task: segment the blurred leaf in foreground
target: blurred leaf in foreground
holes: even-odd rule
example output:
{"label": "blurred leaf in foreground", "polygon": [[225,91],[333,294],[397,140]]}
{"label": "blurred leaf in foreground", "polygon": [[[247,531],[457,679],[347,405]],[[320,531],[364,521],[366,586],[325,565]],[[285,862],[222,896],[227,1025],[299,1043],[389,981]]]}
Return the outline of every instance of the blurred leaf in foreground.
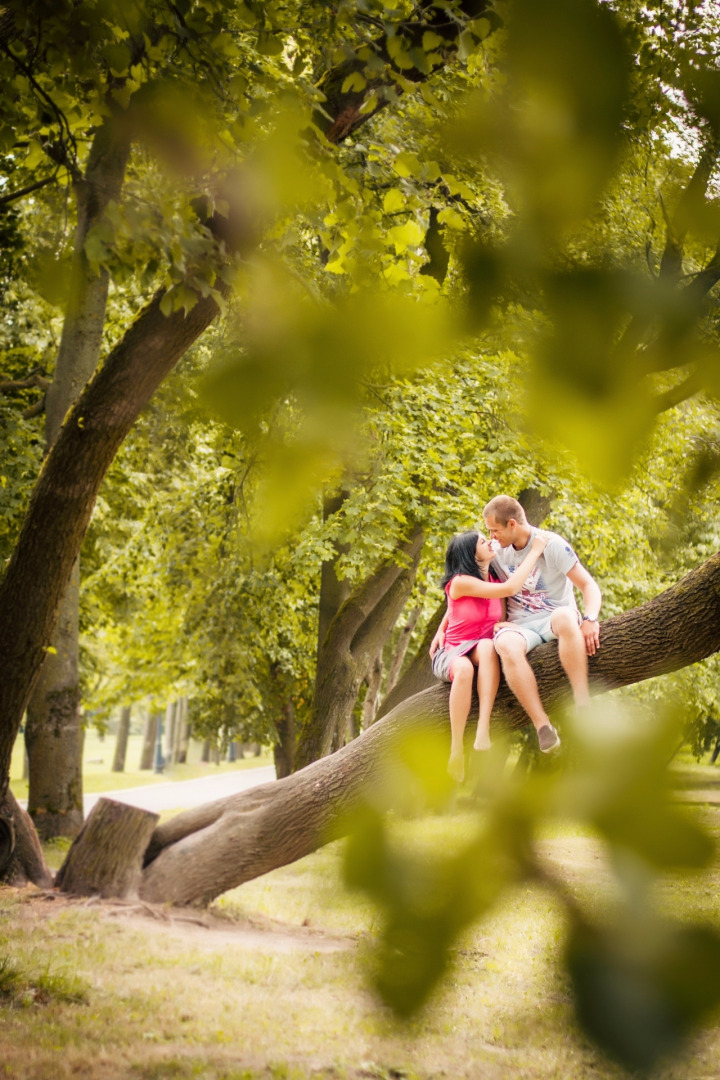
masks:
{"label": "blurred leaf in foreground", "polygon": [[710,1011],[720,1005],[720,936],[715,929],[697,924],[680,927],[664,926],[649,918],[642,926],[634,925],[632,934],[623,933],[624,929],[598,929],[579,922],[572,927],[567,948],[567,964],[573,986],[578,1017],[584,1029],[604,1050],[627,1068],[647,1073],[664,1057],[680,1048],[683,1042]]}

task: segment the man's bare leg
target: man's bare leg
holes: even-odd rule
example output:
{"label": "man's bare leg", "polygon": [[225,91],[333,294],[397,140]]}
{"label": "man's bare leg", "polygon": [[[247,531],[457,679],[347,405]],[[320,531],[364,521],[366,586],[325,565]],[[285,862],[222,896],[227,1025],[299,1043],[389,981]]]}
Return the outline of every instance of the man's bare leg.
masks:
{"label": "man's bare leg", "polygon": [[519,633],[512,630],[506,630],[496,636],[494,646],[500,658],[506,681],[510,689],[530,718],[537,731],[551,722],[545,711],[540,698],[535,677],[527,659],[525,638]]}
{"label": "man's bare leg", "polygon": [[590,703],[588,684],[588,661],[586,644],[577,622],[577,614],[569,609],[559,609],[552,616],[551,627],[558,640],[559,659],[571,685],[576,706],[584,706]]}

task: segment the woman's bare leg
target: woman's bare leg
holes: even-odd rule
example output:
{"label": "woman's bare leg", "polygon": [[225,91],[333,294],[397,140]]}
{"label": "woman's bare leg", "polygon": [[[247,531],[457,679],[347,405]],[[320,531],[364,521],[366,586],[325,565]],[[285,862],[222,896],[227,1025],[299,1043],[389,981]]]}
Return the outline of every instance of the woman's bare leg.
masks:
{"label": "woman's bare leg", "polygon": [[453,665],[453,678],[450,691],[449,706],[451,729],[451,750],[448,765],[448,773],[456,782],[461,783],[464,778],[464,757],[463,736],[471,704],[474,673],[474,665],[468,656],[456,658]]}
{"label": "woman's bare leg", "polygon": [[480,641],[476,647],[475,651],[478,670],[477,679],[477,686],[479,702],[479,711],[477,731],[474,743],[474,749],[480,751],[491,749],[491,744],[489,731],[490,719],[500,680],[500,666],[498,657],[491,639]]}

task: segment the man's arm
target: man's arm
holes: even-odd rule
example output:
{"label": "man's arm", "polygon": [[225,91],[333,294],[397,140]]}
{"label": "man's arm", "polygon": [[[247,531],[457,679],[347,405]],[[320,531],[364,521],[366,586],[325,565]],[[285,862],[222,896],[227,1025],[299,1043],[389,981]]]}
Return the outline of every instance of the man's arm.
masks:
{"label": "man's arm", "polygon": [[602,594],[596,582],[585,568],[578,561],[568,573],[567,577],[582,595],[585,614],[594,617],[593,621],[586,620],[582,621],[581,629],[585,642],[588,655],[593,656],[599,647],[599,625],[597,620],[602,602]]}

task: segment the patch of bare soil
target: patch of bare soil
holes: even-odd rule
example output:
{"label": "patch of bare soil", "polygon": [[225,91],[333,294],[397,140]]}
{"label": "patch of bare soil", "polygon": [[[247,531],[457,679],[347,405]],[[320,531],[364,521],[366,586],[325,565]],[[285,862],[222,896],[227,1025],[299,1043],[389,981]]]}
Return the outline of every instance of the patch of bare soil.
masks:
{"label": "patch of bare soil", "polygon": [[75,907],[90,908],[109,919],[120,919],[127,925],[145,929],[152,923],[153,935],[161,934],[194,948],[221,950],[230,945],[279,953],[301,952],[305,951],[331,953],[355,948],[356,939],[350,936],[335,935],[315,926],[296,926],[260,915],[241,917],[211,910],[202,911],[172,907],[140,901],[74,897],[54,890],[38,890],[33,885],[20,889],[8,889],[6,894],[13,891],[40,921],[62,910]]}

